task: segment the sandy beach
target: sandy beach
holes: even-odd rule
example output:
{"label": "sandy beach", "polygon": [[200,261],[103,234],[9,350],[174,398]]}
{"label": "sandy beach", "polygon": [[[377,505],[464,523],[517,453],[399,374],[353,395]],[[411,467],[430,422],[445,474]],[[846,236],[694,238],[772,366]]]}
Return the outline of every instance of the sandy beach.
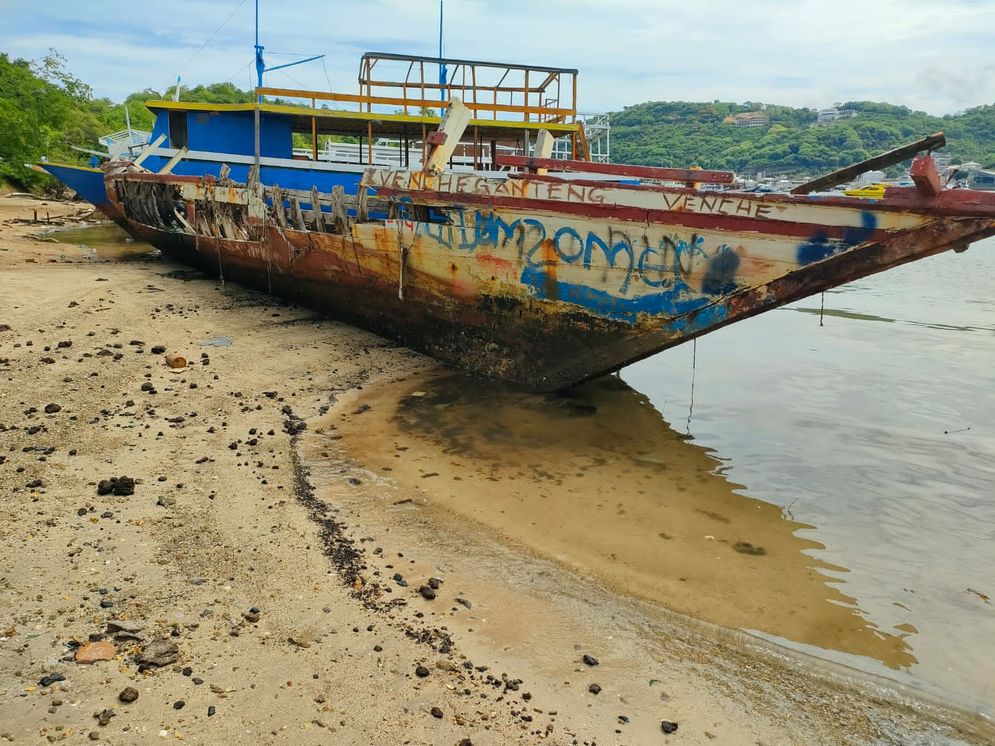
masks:
{"label": "sandy beach", "polygon": [[[630,598],[584,564],[571,563],[533,527],[529,545],[506,540],[508,522],[545,521],[569,507],[560,501],[532,514],[527,503],[509,502],[522,514],[484,517],[456,509],[452,481],[434,497],[432,473],[447,475],[447,465],[406,459],[392,433],[363,423],[391,419],[400,393],[436,370],[434,362],[379,337],[163,260],[105,261],[82,248],[39,237],[46,217],[71,223],[88,210],[82,205],[0,196],[0,704],[0,741],[21,742],[343,744],[885,744],[991,743],[995,736],[990,724],[878,681],[786,652],[711,623],[723,621],[721,602],[645,578],[647,592]],[[857,653],[884,647],[901,657],[900,639],[847,631]],[[809,569],[801,566],[777,593],[816,593],[804,583]],[[165,353],[183,355],[188,365],[170,368]]]}

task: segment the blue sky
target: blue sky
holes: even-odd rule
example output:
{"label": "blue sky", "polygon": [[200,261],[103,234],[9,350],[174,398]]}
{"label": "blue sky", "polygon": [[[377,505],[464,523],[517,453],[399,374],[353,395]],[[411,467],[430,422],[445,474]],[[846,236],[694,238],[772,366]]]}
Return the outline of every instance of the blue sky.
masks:
{"label": "blue sky", "polygon": [[[995,102],[995,0],[445,0],[447,56],[578,67],[581,110],[604,111],[648,100],[665,99],[755,101],[817,107],[852,99],[884,100],[939,114]],[[118,0],[0,0],[0,50],[16,57],[35,58],[54,47],[68,59],[72,70],[92,85],[96,94],[118,100],[134,90],[166,88],[181,69],[185,85],[226,80],[247,88],[250,83],[253,36],[253,0],[169,0],[155,4]],[[368,50],[433,55],[437,48],[438,0],[261,0],[264,43],[272,65],[323,52],[327,59],[269,75],[268,85],[355,92],[359,55]],[[230,19],[203,51],[198,51],[231,13]]]}

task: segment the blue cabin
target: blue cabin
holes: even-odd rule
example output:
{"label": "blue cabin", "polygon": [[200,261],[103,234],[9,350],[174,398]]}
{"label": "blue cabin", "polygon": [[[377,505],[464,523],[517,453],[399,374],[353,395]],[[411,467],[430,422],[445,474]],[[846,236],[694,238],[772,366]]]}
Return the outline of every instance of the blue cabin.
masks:
{"label": "blue cabin", "polygon": [[[428,134],[437,128],[447,99],[458,95],[474,114],[449,165],[455,171],[493,170],[497,153],[530,153],[530,146],[544,129],[558,139],[560,157],[592,157],[582,123],[576,119],[576,70],[367,52],[361,59],[359,95],[271,88],[258,88],[259,103],[216,104],[176,101],[146,101],[146,106],[156,115],[149,145],[144,150],[129,153],[150,171],[192,176],[218,175],[226,164],[232,179],[243,183],[258,158],[261,183],[286,189],[327,193],[337,185],[354,194],[366,168],[420,169],[428,151]],[[101,170],[94,168],[46,163],[41,166],[98,206],[108,203]],[[446,82],[434,83],[430,65],[446,71]],[[405,71],[403,77],[391,78],[390,69]]]}

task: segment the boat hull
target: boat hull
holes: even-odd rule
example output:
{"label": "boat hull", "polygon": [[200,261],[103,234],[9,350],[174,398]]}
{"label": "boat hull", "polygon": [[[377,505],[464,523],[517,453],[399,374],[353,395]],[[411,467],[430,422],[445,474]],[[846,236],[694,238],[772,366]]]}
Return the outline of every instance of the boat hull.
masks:
{"label": "boat hull", "polygon": [[[560,389],[597,376],[729,324],[837,285],[994,234],[993,217],[974,214],[956,215],[939,202],[929,211],[892,206],[874,213],[860,200],[828,205],[813,198],[773,201],[751,196],[723,197],[728,215],[703,214],[716,206],[701,203],[692,191],[631,188],[615,195],[602,184],[579,199],[583,184],[557,185],[535,178],[501,188],[500,180],[409,183],[410,176],[370,173],[366,184],[381,202],[383,217],[357,203],[353,214],[316,194],[296,196],[184,177],[126,174],[110,176],[108,191],[130,232],[176,259],[366,328],[461,368],[536,390]],[[304,196],[322,209],[301,209]]]}
{"label": "boat hull", "polygon": [[75,192],[78,196],[87,201],[106,214],[110,206],[104,182],[104,173],[101,169],[77,165],[46,162],[37,166],[42,170],[57,179]]}

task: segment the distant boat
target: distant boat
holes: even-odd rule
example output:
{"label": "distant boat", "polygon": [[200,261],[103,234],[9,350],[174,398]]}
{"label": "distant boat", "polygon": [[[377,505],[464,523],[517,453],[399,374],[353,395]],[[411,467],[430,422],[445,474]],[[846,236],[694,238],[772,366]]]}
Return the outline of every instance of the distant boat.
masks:
{"label": "distant boat", "polygon": [[983,191],[995,191],[995,170],[982,168],[979,164],[971,162],[948,168],[948,180],[953,179],[961,186],[974,190]]}
{"label": "distant boat", "polygon": [[875,199],[882,199],[887,189],[893,185],[878,182],[855,188],[843,190],[843,194],[847,196],[853,197]]}

